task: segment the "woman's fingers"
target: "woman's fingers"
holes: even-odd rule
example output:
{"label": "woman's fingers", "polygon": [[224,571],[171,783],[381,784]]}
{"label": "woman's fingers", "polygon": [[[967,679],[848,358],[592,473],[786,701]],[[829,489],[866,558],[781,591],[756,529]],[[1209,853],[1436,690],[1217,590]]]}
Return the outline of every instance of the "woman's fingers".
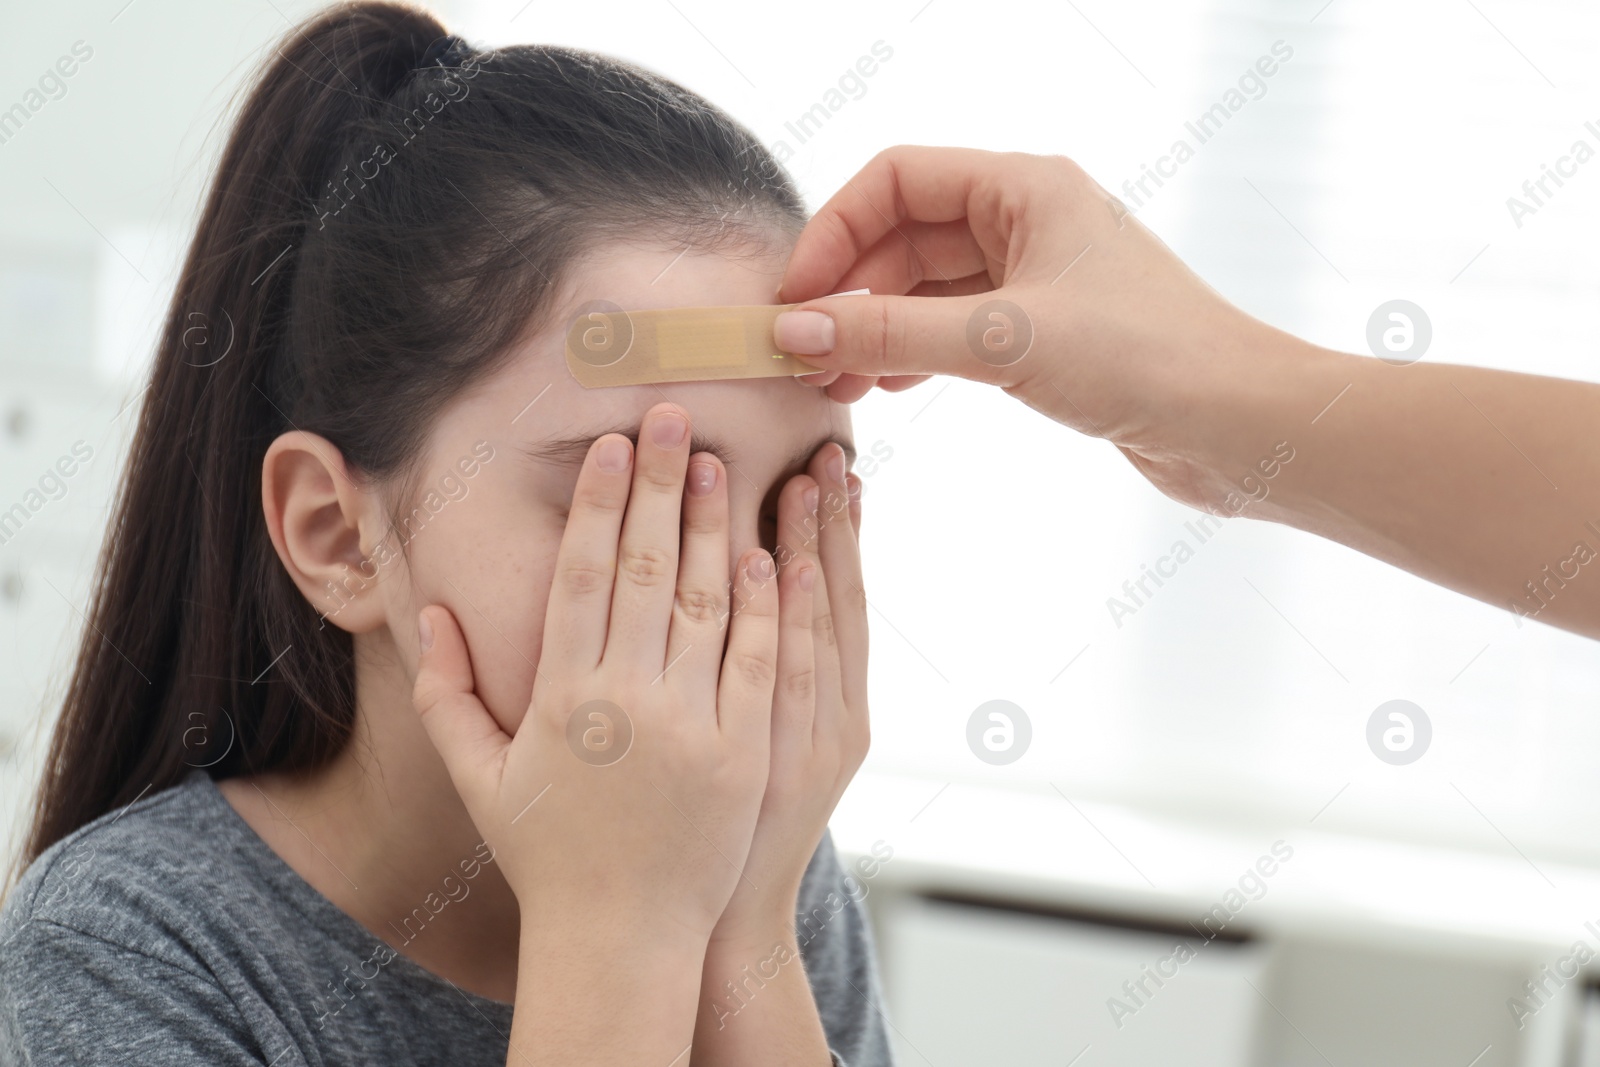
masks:
{"label": "woman's fingers", "polygon": [[503,773],[504,764],[512,741],[475,695],[474,677],[468,649],[451,612],[436,604],[421,611],[418,624],[421,653],[412,699],[427,734],[444,761],[452,781],[473,817],[491,810]]}
{"label": "woman's fingers", "polygon": [[970,149],[896,146],[878,154],[815,214],[802,233],[790,257],[779,296],[781,303],[809,300],[837,290],[839,281],[868,250],[908,219],[926,223],[944,223],[979,215],[994,206],[971,203],[975,195],[987,196],[1008,164],[1006,155]]}
{"label": "woman's fingers", "polygon": [[[966,218],[948,222],[909,222],[888,232],[863,254],[837,284],[841,292],[865,288],[874,293],[900,295],[911,292],[924,283],[946,284],[970,277],[990,278],[991,257],[980,245]],[[1003,268],[1006,249],[996,249],[1000,260],[996,268]]]}
{"label": "woman's fingers", "polygon": [[894,393],[907,390],[928,380],[932,375],[904,375],[888,376],[878,380],[877,385],[882,391]]}
{"label": "woman's fingers", "polygon": [[834,402],[847,404],[855,402],[867,394],[880,379],[876,376],[845,373],[825,388],[826,395]]}
{"label": "woman's fingers", "polygon": [[689,458],[683,509],[681,556],[663,671],[671,673],[675,681],[689,680],[686,690],[700,706],[711,707],[715,696],[717,670],[723,645],[723,627],[728,611],[729,508],[726,471],[716,457],[708,453],[696,453]]}
{"label": "woman's fingers", "polygon": [[629,500],[634,444],[621,434],[607,434],[596,440],[590,448],[576,484],[572,504],[561,541],[547,605],[540,659],[547,677],[567,667],[586,672],[599,663],[606,645],[616,565],[616,546]]}
{"label": "woman's fingers", "polygon": [[1032,337],[1032,319],[1039,314],[1016,302],[1038,303],[1020,294],[1003,303],[987,292],[968,295],[929,297],[920,296],[840,295],[806,303],[775,316],[773,342],[781,350],[795,354],[820,370],[839,370],[873,378],[893,375],[938,373],[1004,386],[1016,384],[1030,364],[1021,358],[1009,358],[1007,343]]}
{"label": "woman's fingers", "polygon": [[906,295],[922,297],[929,296],[937,297],[962,296],[990,292],[996,288],[996,283],[988,272],[984,271],[962,277],[952,277],[948,279],[935,279],[924,281],[913,287]]}
{"label": "woman's fingers", "polygon": [[616,552],[616,577],[612,594],[608,637],[602,660],[620,670],[654,680],[666,665],[665,649],[671,621],[679,563],[679,532],[690,437],[688,415],[677,405],[662,402],[649,409],[641,425],[629,499]]}
{"label": "woman's fingers", "polygon": [[762,549],[748,551],[739,561],[734,582],[734,604],[718,682],[717,709],[719,723],[724,734],[751,752],[766,753],[777,666],[779,611],[778,572],[771,556]]}

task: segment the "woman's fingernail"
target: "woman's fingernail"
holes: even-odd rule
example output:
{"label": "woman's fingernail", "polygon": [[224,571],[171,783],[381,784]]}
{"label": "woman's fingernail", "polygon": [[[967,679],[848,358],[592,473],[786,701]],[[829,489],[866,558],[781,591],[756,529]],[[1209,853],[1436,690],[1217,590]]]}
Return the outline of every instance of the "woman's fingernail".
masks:
{"label": "woman's fingernail", "polygon": [[831,316],[821,312],[808,310],[781,312],[775,319],[775,343],[781,350],[803,356],[819,356],[831,353],[835,344],[835,324]]}
{"label": "woman's fingernail", "polygon": [[750,572],[760,580],[769,580],[777,573],[772,557],[763,550],[751,561]]}
{"label": "woman's fingernail", "polygon": [[715,487],[717,482],[717,471],[715,466],[709,463],[699,462],[690,465],[688,472],[688,485],[690,494],[699,497],[709,495]]}
{"label": "woman's fingernail", "polygon": [[601,470],[614,473],[626,470],[629,465],[631,457],[631,447],[627,441],[619,437],[605,439],[598,447],[596,461]]}
{"label": "woman's fingernail", "polygon": [[803,491],[803,501],[805,509],[809,512],[815,513],[819,498],[819,488],[814,485]]}
{"label": "woman's fingernail", "polygon": [[801,590],[808,593],[812,591],[814,585],[815,569],[813,565],[808,562],[802,566],[797,578]]}
{"label": "woman's fingernail", "polygon": [[851,500],[859,500],[862,492],[862,482],[859,476],[852,473],[848,477],[846,482],[848,495]]}
{"label": "woman's fingernail", "polygon": [[664,412],[653,419],[651,429],[651,438],[657,446],[666,449],[674,448],[681,444],[687,434],[688,427],[687,420],[674,412]]}
{"label": "woman's fingernail", "polygon": [[845,457],[842,447],[835,444],[832,448],[832,455],[824,462],[830,480],[836,484],[843,484],[845,480]]}
{"label": "woman's fingernail", "polygon": [[419,614],[418,623],[418,631],[420,650],[425,653],[431,648],[434,640],[434,635],[432,627],[425,614]]}

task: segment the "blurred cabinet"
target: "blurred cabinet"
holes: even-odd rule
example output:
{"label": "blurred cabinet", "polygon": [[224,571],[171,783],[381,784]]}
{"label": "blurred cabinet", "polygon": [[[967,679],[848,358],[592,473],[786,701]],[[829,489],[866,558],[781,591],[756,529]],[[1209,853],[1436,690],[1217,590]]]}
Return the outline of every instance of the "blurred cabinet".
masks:
{"label": "blurred cabinet", "polygon": [[[1124,1067],[1182,1063],[1187,1067],[1237,1067],[1250,1062],[1251,1045],[1264,1005],[1250,983],[1260,988],[1268,954],[1259,944],[1202,940],[905,895],[880,901],[879,927],[883,948],[884,979],[900,1064],[945,1067]],[[1172,955],[1179,941],[1200,947],[1181,965]]]}

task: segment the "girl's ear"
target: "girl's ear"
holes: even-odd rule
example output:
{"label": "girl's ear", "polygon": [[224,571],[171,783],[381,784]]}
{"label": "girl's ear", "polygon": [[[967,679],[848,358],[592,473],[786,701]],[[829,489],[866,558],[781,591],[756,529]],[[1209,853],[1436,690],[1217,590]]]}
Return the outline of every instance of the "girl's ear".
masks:
{"label": "girl's ear", "polygon": [[[322,436],[296,430],[280,435],[267,450],[262,467],[262,503],[267,527],[278,556],[301,593],[326,621],[350,633],[370,632],[388,621],[375,587],[381,579],[379,560],[388,556],[377,548],[389,530],[376,494],[355,483],[339,450]],[[399,560],[397,554],[387,560],[392,565]]]}

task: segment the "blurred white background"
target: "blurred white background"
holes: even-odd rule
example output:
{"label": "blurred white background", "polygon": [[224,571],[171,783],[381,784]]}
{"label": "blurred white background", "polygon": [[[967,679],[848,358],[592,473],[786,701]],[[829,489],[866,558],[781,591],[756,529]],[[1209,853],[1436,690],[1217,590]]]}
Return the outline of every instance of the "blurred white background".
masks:
{"label": "blurred white background", "polygon": [[[1581,1055],[1580,980],[1563,981],[1521,1030],[1509,1002],[1526,979],[1600,919],[1600,646],[1442,590],[1338,546],[1280,527],[1232,519],[1119,627],[1107,605],[1198,516],[1154,492],[1110,446],[1065,432],[980,386],[934,382],[855,406],[857,444],[891,456],[866,474],[865,533],[873,631],[873,754],[834,824],[842,848],[894,847],[875,901],[904,1062],[1119,1062],[1553,1064]],[[541,40],[622,55],[668,75],[722,105],[779,152],[815,207],[883,146],[904,141],[1071,155],[1117,195],[1163,155],[1265,55],[1278,61],[1235,114],[1138,208],[1138,216],[1225,296],[1274,325],[1327,346],[1362,353],[1373,309],[1397,297],[1423,307],[1434,331],[1426,358],[1600,381],[1600,159],[1586,164],[1519,226],[1506,203],[1581,139],[1600,151],[1600,9],[1570,0],[1281,0],[820,3],[797,8],[701,0],[556,5],[538,0],[450,0],[433,5],[457,32],[480,45]],[[126,430],[232,94],[290,23],[321,5],[287,0],[101,0],[49,5],[23,2],[9,9],[11,59],[0,88],[0,511],[81,441],[94,458],[0,547],[0,811],[15,848],[23,805],[74,644]],[[1172,941],[1280,839],[1296,851],[1233,928],[1250,934],[1116,1027],[1106,1002]],[[991,699],[1014,701],[1032,723],[1029,749],[1010,765],[989,766],[967,747],[967,719]],[[1433,737],[1422,759],[1394,767],[1367,748],[1367,718],[1392,698],[1424,708]],[[74,46],[93,53],[34,110],[28,92]],[[970,898],[1060,912],[1030,917],[970,906]],[[969,897],[969,904],[928,903],[928,892]],[[827,120],[798,124],[820,102]]]}

